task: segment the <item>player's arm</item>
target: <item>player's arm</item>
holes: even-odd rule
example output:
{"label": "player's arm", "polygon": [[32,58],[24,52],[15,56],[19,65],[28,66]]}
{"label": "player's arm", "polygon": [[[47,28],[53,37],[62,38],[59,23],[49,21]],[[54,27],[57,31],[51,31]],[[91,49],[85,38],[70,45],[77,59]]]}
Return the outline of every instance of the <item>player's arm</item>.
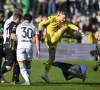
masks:
{"label": "player's arm", "polygon": [[37,28],[34,28],[34,32],[35,36],[33,36],[32,40],[34,43],[34,39],[35,37],[35,41],[37,49],[36,57],[39,58],[40,54],[40,43],[38,35],[39,35],[39,32]]}
{"label": "player's arm", "polygon": [[36,37],[36,43],[37,51],[41,52],[40,51],[40,42],[38,36],[39,35],[34,36]]}
{"label": "player's arm", "polygon": [[3,28],[1,28],[0,31],[0,38],[4,37],[3,36]]}
{"label": "player's arm", "polygon": [[84,34],[82,30],[83,29],[81,29],[75,25],[73,24],[68,21],[66,21],[67,26],[74,30],[78,31],[79,32],[84,36]]}
{"label": "player's arm", "polygon": [[51,16],[46,19],[40,22],[38,26],[39,34],[39,38],[40,40],[43,35],[42,32],[43,26],[48,26],[46,25],[50,24],[50,21],[51,23],[54,18],[54,16]]}
{"label": "player's arm", "polygon": [[11,38],[15,41],[17,41],[18,40],[16,34],[12,33],[11,36]]}
{"label": "player's arm", "polygon": [[42,30],[43,28],[43,26],[47,26],[49,23],[50,25],[50,23],[54,18],[55,17],[51,16],[46,19],[40,22],[38,26],[38,30]]}
{"label": "player's arm", "polygon": [[12,26],[10,30],[11,30],[11,38],[15,41],[17,41],[18,40],[16,34],[16,27]]}

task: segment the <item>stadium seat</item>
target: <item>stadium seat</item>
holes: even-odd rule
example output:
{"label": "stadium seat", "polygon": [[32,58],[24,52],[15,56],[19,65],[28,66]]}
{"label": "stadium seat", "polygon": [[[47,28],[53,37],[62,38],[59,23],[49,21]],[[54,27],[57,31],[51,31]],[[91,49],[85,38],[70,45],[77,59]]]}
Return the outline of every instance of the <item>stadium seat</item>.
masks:
{"label": "stadium seat", "polygon": [[61,38],[60,43],[69,43],[69,39],[67,38]]}
{"label": "stadium seat", "polygon": [[77,39],[69,39],[69,43],[77,43],[78,42]]}

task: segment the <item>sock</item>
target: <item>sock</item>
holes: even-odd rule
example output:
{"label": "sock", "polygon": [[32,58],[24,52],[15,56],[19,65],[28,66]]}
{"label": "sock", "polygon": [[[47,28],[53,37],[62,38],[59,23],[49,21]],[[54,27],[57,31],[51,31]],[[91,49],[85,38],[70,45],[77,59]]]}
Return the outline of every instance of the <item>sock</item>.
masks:
{"label": "sock", "polygon": [[49,59],[48,59],[47,63],[49,63],[45,65],[45,69],[44,73],[46,73],[46,75],[49,71],[51,67],[52,66],[48,64],[51,64],[53,61]]}
{"label": "sock", "polygon": [[13,74],[12,81],[14,81],[19,82],[19,78],[20,70],[18,63],[15,62],[14,65],[13,70]]}
{"label": "sock", "polygon": [[2,61],[2,56],[0,56],[0,67],[1,69]]}
{"label": "sock", "polygon": [[30,66],[26,66],[26,70],[30,78],[31,71],[31,67]]}
{"label": "sock", "polygon": [[26,82],[29,82],[29,77],[25,68],[23,67],[25,66],[21,67],[20,66],[20,71],[22,75]]}
{"label": "sock", "polygon": [[0,71],[0,75],[2,75],[7,72],[7,68],[5,66],[1,68]]}

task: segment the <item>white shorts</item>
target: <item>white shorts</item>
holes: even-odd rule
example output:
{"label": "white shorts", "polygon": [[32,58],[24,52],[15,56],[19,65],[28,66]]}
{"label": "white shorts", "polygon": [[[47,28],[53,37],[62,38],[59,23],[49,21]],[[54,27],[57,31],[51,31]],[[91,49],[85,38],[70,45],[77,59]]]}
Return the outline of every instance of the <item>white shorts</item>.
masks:
{"label": "white shorts", "polygon": [[26,60],[29,61],[33,60],[33,49],[26,49],[22,48],[24,49],[17,49],[17,61],[22,61]]}

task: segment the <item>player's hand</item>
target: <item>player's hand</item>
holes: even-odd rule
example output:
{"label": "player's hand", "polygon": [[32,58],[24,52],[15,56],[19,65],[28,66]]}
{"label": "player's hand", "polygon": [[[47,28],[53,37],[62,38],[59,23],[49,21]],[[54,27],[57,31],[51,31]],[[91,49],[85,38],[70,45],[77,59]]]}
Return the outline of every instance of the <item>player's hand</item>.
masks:
{"label": "player's hand", "polygon": [[36,55],[37,59],[40,57],[40,51],[37,51]]}
{"label": "player's hand", "polygon": [[79,28],[78,30],[81,34],[82,36],[86,36],[85,35],[82,29]]}
{"label": "player's hand", "polygon": [[43,35],[41,30],[40,29],[38,37],[39,39],[40,40]]}
{"label": "player's hand", "polygon": [[98,61],[100,61],[100,56],[98,56]]}

